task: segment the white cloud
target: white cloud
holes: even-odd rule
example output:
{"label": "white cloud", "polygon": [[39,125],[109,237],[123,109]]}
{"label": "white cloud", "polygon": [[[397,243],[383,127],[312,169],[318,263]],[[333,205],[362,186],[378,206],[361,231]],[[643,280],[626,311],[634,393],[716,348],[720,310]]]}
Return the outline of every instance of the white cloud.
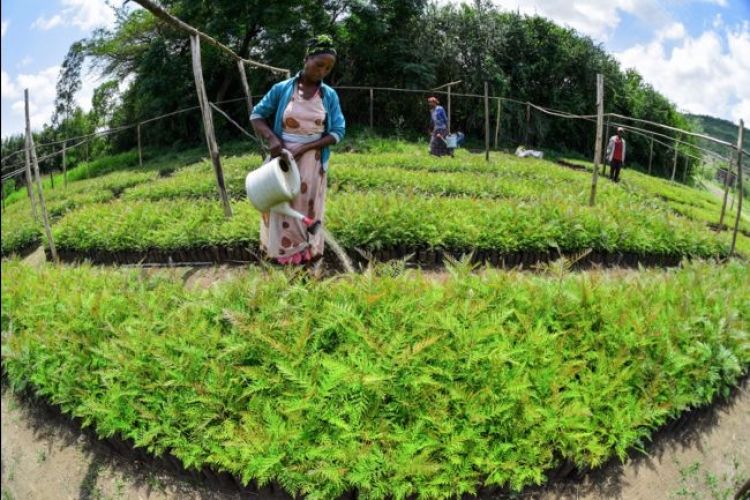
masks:
{"label": "white cloud", "polygon": [[[29,95],[30,121],[33,130],[39,130],[46,124],[50,124],[54,111],[54,102],[56,95],[56,85],[60,70],[60,66],[53,66],[35,74],[21,74],[13,81],[6,72],[2,70],[2,91],[3,107],[7,107],[11,112],[9,117],[4,116],[3,131],[3,136],[11,135],[15,133],[22,133],[25,127],[25,120],[24,89],[28,89]],[[102,82],[90,71],[83,71],[82,76],[82,87],[76,95],[76,102],[85,112],[89,112],[94,89]]]}
{"label": "white cloud", "polygon": [[726,117],[736,122],[741,118],[750,119],[750,60],[747,56],[750,51],[750,30],[746,22],[738,31],[706,31],[696,37],[685,36],[669,52],[665,47],[666,40],[658,35],[650,44],[638,45],[614,55],[625,68],[634,68],[657,90],[677,105],[680,110],[697,114]]}
{"label": "white cloud", "polygon": [[6,33],[10,23],[10,21],[6,20],[2,20],[1,27],[1,37],[5,38],[4,37]]}
{"label": "white cloud", "polygon": [[5,70],[2,70],[0,74],[1,79],[0,80],[0,93],[3,99],[12,99],[18,97],[19,92],[16,86],[12,81],[8,74]]}
{"label": "white cloud", "polygon": [[24,90],[28,88],[30,121],[32,130],[40,130],[44,125],[49,123],[54,110],[55,87],[60,68],[56,66],[52,66],[34,74],[20,74],[13,81],[6,72],[2,70],[2,89],[3,107],[11,110],[8,116],[3,115],[3,136],[20,133],[25,129],[25,113]]}
{"label": "white cloud", "polygon": [[682,23],[674,22],[662,29],[657,32],[656,36],[658,40],[679,40],[684,38],[687,33],[683,24]]}
{"label": "white cloud", "polygon": [[111,8],[104,2],[100,0],[61,0],[62,11],[54,15],[50,18],[40,17],[35,20],[31,27],[42,30],[48,30],[61,25],[72,25],[78,27],[83,32],[89,32],[94,29],[107,26],[111,26],[115,20],[115,15]]}
{"label": "white cloud", "polygon": [[44,31],[49,30],[59,25],[63,24],[63,18],[58,14],[49,19],[42,17],[37,18],[32,24],[31,27],[33,29],[39,29]]}
{"label": "white cloud", "polygon": [[90,31],[96,28],[113,25],[115,18],[113,10],[102,0],[61,0],[64,7],[63,12],[66,17],[74,25],[78,27],[83,31]]}
{"label": "white cloud", "polygon": [[574,29],[579,32],[601,41],[608,41],[614,31],[621,22],[620,12],[628,13],[640,18],[652,25],[667,23],[667,13],[657,0],[612,0],[605,2],[598,0],[573,0],[569,2],[562,2],[558,0],[494,0],[494,4],[511,11],[518,11],[524,14],[542,16]]}
{"label": "white cloud", "polygon": [[[720,9],[729,7],[727,0],[683,0],[668,2],[661,0],[572,0],[563,3],[558,0],[493,0],[496,5],[507,10],[546,17],[559,24],[573,28],[599,42],[611,43],[615,31],[621,34],[629,31],[629,26],[622,25],[625,15],[635,17],[635,29],[642,38],[627,49],[613,55],[621,62],[623,69],[634,68],[659,92],[675,103],[679,110],[737,120],[741,117],[750,120],[750,48],[750,21],[746,20],[733,30],[726,22]],[[705,32],[699,34],[675,19],[681,8],[688,9],[690,3],[701,3],[714,5],[717,12],[703,24]],[[624,40],[615,40],[622,48]]]}

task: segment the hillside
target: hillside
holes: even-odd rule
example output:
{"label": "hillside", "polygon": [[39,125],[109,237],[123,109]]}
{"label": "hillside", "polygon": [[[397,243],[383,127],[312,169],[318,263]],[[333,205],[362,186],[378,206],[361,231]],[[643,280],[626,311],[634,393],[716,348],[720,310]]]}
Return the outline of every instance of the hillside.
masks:
{"label": "hillside", "polygon": [[[696,131],[733,144],[737,144],[739,126],[727,120],[719,118],[703,115],[686,114],[685,116],[695,124]],[[723,156],[727,155],[727,147],[711,142],[702,140],[700,146],[713,151]],[[743,145],[743,149],[747,150],[750,146],[750,130],[746,125],[744,136]]]}

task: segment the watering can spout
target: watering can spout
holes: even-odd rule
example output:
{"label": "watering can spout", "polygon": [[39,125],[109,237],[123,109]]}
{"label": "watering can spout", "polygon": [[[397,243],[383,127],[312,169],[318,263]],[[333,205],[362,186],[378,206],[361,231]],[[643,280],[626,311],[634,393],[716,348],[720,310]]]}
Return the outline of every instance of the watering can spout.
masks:
{"label": "watering can spout", "polygon": [[269,161],[247,175],[245,183],[248,198],[256,209],[263,212],[272,211],[303,221],[309,233],[315,234],[322,224],[319,220],[310,219],[292,208],[289,203],[299,194],[301,182],[298,167],[291,152],[282,149],[282,155]]}

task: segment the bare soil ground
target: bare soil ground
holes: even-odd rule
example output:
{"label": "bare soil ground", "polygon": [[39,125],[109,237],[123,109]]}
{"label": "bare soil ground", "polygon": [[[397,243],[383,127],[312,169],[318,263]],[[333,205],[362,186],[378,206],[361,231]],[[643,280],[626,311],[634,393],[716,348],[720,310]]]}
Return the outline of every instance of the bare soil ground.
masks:
{"label": "bare soil ground", "polygon": [[[98,440],[90,430],[83,430],[72,420],[33,398],[14,395],[3,382],[1,411],[2,437],[2,467],[1,500],[225,500],[290,498],[282,492],[268,488],[256,492],[211,488],[189,477],[176,475],[154,462],[126,459]],[[729,398],[719,401],[711,407],[694,411],[670,429],[657,433],[647,447],[647,454],[635,453],[625,463],[615,460],[574,480],[569,480],[517,495],[483,494],[482,499],[565,500],[734,500],[736,492],[750,479],[750,385],[747,376]],[[228,279],[237,279],[237,270],[218,268],[170,270],[188,286],[205,288]],[[42,262],[38,252],[27,257],[28,262]]]}

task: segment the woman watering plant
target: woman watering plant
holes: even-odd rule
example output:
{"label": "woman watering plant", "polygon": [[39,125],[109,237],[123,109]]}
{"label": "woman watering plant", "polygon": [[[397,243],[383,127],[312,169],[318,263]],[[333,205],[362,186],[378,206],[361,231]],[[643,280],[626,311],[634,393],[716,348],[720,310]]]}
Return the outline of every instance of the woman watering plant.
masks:
{"label": "woman watering plant", "polygon": [[[290,151],[298,165],[300,176],[300,193],[291,203],[291,208],[311,219],[323,220],[325,204],[327,171],[331,145],[339,142],[345,135],[345,122],[337,93],[323,81],[335,64],[337,56],[331,36],[321,35],[308,41],[302,70],[292,78],[275,84],[254,108],[250,117],[256,132],[267,140],[272,158],[279,157],[284,149]],[[323,231],[317,231],[312,235],[303,221],[276,212],[262,212],[260,233],[261,247],[268,256],[282,264],[300,264],[319,259],[323,255],[324,245]]]}

